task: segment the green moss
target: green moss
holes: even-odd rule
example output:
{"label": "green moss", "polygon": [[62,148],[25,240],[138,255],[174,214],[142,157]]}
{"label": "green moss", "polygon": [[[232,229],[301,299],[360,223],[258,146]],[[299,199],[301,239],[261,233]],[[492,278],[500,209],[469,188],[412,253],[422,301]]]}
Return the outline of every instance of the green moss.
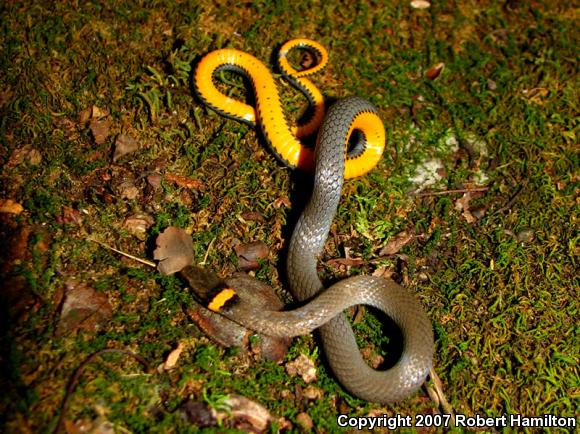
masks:
{"label": "green moss", "polygon": [[[151,257],[153,237],[171,225],[192,230],[196,259],[225,274],[237,268],[231,242],[265,241],[273,252],[256,273],[261,280],[280,286],[281,257],[274,249],[289,237],[303,192],[293,192],[295,177],[279,165],[250,127],[222,118],[199,104],[192,95],[191,70],[205,52],[228,45],[249,52],[270,65],[273,49],[289,37],[312,37],[329,48],[330,66],[313,79],[330,98],[356,94],[373,101],[385,122],[388,140],[384,159],[368,177],[347,183],[334,228],[339,242],[321,256],[322,263],[349,249],[350,255],[369,262],[348,272],[372,272],[376,266],[392,266],[397,258],[377,258],[381,247],[403,229],[419,235],[403,248],[402,272],[431,315],[436,336],[435,368],[444,383],[446,396],[457,413],[499,416],[507,413],[575,415],[578,397],[578,262],[578,124],[577,33],[569,6],[534,3],[526,4],[434,2],[428,10],[413,10],[407,2],[229,2],[225,7],[206,1],[137,5],[110,0],[71,7],[69,2],[6,4],[0,9],[0,120],[1,196],[21,203],[27,211],[4,225],[7,236],[29,227],[33,235],[10,253],[17,262],[0,277],[14,285],[14,275],[23,279],[28,309],[15,314],[14,303],[2,307],[2,389],[8,391],[0,402],[0,413],[9,430],[39,431],[53,425],[68,378],[86,356],[105,347],[128,347],[158,366],[182,340],[190,344],[173,372],[144,374],[137,364],[119,355],[105,355],[87,369],[73,396],[66,418],[95,417],[98,403],[117,427],[137,432],[194,432],[176,410],[183,401],[194,398],[219,409],[225,395],[236,393],[257,401],[295,425],[298,413],[307,411],[319,431],[335,432],[338,411],[359,415],[383,408],[355,399],[337,385],[318,352],[317,339],[296,339],[286,360],[305,352],[316,362],[323,398],[315,401],[295,400],[287,395],[306,385],[299,377],[289,377],[282,366],[250,360],[245,354],[208,344],[183,311],[193,302],[181,281],[131,263],[87,240],[89,236],[140,257]],[[64,284],[74,276],[109,296],[115,315],[99,332],[55,335]],[[409,177],[428,158],[440,158],[446,171],[437,189],[468,187],[478,169],[487,174],[490,189],[470,203],[486,207],[486,214],[477,223],[467,223],[455,204],[460,195],[414,197]],[[97,146],[87,125],[79,121],[82,112],[94,106],[107,110],[112,132]],[[356,324],[359,342],[384,352],[384,336],[373,316]],[[122,131],[140,140],[142,149],[111,164],[113,138]],[[187,176],[202,182],[201,188],[187,189],[163,180],[160,190],[148,190],[146,177],[153,173]],[[474,136],[486,143],[488,159],[452,152],[443,144],[452,135],[464,146]],[[413,414],[433,411],[420,394],[386,409],[388,414]],[[128,215],[147,214],[153,221],[144,243],[123,224]],[[249,93],[238,76],[223,73],[223,89],[243,99]],[[294,116],[304,101],[283,87],[284,104]],[[140,192],[136,200],[123,199],[119,185],[131,178]],[[425,72],[440,61],[446,66],[437,80],[426,79]],[[248,211],[261,213],[262,221],[243,223],[239,216]],[[17,153],[26,145],[39,152],[40,159]],[[340,279],[334,268],[324,267],[323,278]],[[290,196],[293,210],[277,205]],[[523,230],[532,234],[531,240],[519,237]],[[225,432],[226,426],[206,431]]]}

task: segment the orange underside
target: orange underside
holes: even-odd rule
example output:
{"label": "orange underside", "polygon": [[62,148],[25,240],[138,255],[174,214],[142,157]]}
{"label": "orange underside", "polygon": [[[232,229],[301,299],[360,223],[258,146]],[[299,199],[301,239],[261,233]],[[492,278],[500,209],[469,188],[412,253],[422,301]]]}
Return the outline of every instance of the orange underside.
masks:
{"label": "orange underside", "polygon": [[[318,108],[308,124],[299,128],[289,126],[280,99],[277,87],[271,72],[262,62],[249,54],[233,49],[222,49],[207,54],[198,65],[194,77],[197,90],[204,102],[214,109],[238,120],[260,124],[264,135],[272,149],[282,161],[290,167],[311,171],[314,167],[314,152],[303,145],[297,137],[304,137],[316,131],[324,116],[324,103],[323,96],[313,83],[302,77],[305,71],[300,71],[300,77],[293,76],[302,82],[315,101]],[[363,132],[367,141],[364,152],[356,158],[347,159],[345,166],[345,179],[364,175],[378,163],[384,149],[385,137],[384,127],[379,117],[373,113],[361,113],[352,120],[349,134],[356,129]],[[255,108],[241,101],[229,97],[218,90],[213,81],[214,72],[220,67],[227,64],[234,65],[244,69],[252,82],[255,94],[256,104]],[[288,62],[284,54],[281,58],[281,68],[288,68],[287,74],[297,73]],[[317,45],[316,50],[322,49],[323,57],[327,51]],[[320,69],[319,63],[313,69]]]}

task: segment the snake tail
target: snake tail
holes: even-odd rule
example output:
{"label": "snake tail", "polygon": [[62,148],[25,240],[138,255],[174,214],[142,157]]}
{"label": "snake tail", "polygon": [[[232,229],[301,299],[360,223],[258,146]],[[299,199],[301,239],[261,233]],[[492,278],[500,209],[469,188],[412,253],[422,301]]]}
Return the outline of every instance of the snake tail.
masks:
{"label": "snake tail", "polygon": [[[287,120],[275,80],[267,67],[259,60],[250,54],[234,49],[222,49],[211,52],[204,56],[197,65],[194,75],[194,89],[197,96],[203,103],[223,116],[253,125],[258,125],[273,154],[284,164],[290,168],[310,171],[314,170],[314,150],[304,145],[299,139],[316,132],[325,114],[324,97],[320,91],[306,76],[319,71],[326,65],[328,58],[326,50],[317,42],[306,39],[290,40],[282,46],[278,54],[278,67],[284,77],[305,95],[314,111],[305,125],[292,126]],[[344,175],[346,179],[363,175],[375,166],[384,148],[384,140],[373,142],[368,139],[369,146],[348,154]],[[227,96],[216,87],[217,74],[224,70],[234,72],[246,77],[251,84],[257,107]],[[289,59],[289,53],[296,48],[302,48],[315,53],[318,60],[314,66],[301,71],[295,70]]]}

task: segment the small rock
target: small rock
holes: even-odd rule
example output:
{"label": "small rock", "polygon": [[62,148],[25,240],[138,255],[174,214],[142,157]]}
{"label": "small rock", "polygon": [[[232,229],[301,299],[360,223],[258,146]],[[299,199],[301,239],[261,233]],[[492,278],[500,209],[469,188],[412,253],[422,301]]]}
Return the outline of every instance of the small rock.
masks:
{"label": "small rock", "polygon": [[202,402],[186,401],[180,408],[184,418],[193,425],[199,428],[211,427],[217,425],[216,411],[210,408]]}

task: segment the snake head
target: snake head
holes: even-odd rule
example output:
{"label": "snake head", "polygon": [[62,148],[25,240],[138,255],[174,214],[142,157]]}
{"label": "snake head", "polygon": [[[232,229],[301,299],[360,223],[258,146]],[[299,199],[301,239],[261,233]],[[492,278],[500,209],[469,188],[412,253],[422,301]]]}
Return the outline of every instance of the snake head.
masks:
{"label": "snake head", "polygon": [[180,275],[188,284],[198,302],[214,312],[222,312],[232,305],[236,304],[239,299],[238,295],[235,289],[227,285],[225,281],[212,271],[204,268],[192,265],[186,267],[180,271]]}

